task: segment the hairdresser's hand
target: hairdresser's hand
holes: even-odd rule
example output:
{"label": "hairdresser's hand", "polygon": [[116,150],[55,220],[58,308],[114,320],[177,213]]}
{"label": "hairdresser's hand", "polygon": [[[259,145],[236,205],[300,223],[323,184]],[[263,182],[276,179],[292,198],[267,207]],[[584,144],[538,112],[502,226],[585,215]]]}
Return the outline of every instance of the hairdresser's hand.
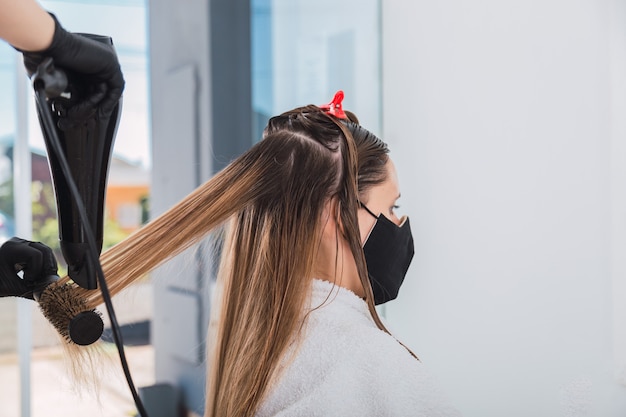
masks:
{"label": "hairdresser's hand", "polygon": [[[52,251],[49,247],[41,243],[29,241],[14,237],[0,246],[0,297],[11,296],[16,296],[33,299],[33,292],[41,291],[50,283],[57,279],[57,263]],[[23,271],[23,278],[18,275],[19,271]]]}
{"label": "hairdresser's hand", "polygon": [[38,66],[46,57],[52,57],[55,65],[60,68],[73,71],[86,76],[92,76],[97,85],[96,92],[83,103],[78,105],[96,106],[103,115],[110,115],[121,96],[125,84],[118,60],[114,51],[107,45],[82,35],[68,32],[62,27],[55,16],[51,14],[55,22],[55,30],[51,45],[46,50],[31,52],[22,50],[25,66],[30,77],[36,71]]}

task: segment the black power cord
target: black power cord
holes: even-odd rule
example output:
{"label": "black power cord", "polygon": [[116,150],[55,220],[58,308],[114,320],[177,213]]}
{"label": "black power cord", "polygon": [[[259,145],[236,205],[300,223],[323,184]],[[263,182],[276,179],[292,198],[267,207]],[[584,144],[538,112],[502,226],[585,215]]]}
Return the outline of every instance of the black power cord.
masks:
{"label": "black power cord", "polygon": [[35,82],[34,86],[36,97],[36,101],[43,124],[51,138],[51,145],[57,157],[71,194],[75,202],[83,226],[89,249],[87,253],[92,264],[95,265],[97,278],[111,324],[112,332],[119,355],[124,374],[139,414],[142,417],[149,417],[134,385],[125,354],[121,333],[112,303],[110,294],[99,259],[99,253],[93,232],[90,226],[89,219],[80,194],[71,174],[70,168],[61,146],[50,111],[47,107],[46,100],[45,85],[41,82]]}

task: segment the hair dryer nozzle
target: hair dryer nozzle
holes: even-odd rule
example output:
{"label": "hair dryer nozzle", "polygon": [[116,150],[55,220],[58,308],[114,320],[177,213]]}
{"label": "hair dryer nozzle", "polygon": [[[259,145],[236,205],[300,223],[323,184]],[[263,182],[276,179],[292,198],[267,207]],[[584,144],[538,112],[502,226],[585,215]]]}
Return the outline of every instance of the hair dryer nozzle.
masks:
{"label": "hair dryer nozzle", "polygon": [[[48,94],[48,83],[45,75],[49,73],[50,64],[47,59],[40,65],[33,81],[43,83],[47,97],[45,109],[37,111],[49,111],[54,122],[54,127],[66,159],[89,218],[89,224],[99,247],[95,248],[99,253],[102,249],[104,204],[107,177],[113,143],[115,138],[121,110],[121,99],[110,114],[106,114],[92,98],[101,94],[102,83],[88,76],[67,71],[67,86],[63,94]],[[51,133],[46,131],[46,127],[39,113],[39,119],[44,135],[56,197],[61,245],[63,255],[68,265],[69,276],[77,284],[86,289],[97,289],[96,267],[92,263],[88,254],[89,248],[84,226],[51,141]],[[83,34],[81,35],[103,43],[114,49],[111,38],[98,35]]]}

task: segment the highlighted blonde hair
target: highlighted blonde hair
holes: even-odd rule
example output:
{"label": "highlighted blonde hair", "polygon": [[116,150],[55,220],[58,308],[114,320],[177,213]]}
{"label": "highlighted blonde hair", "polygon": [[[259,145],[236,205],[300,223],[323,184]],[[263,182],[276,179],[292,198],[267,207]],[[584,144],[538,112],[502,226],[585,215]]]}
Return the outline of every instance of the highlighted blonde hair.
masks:
{"label": "highlighted blonde hair", "polygon": [[[161,264],[201,240],[221,225],[228,224],[218,279],[222,287],[222,302],[213,353],[208,366],[207,416],[252,416],[258,408],[280,361],[302,324],[305,303],[310,287],[314,259],[321,236],[320,220],[326,203],[331,199],[337,200],[336,222],[342,225],[341,235],[346,241],[354,258],[370,312],[378,327],[386,331],[375,309],[360,238],[357,220],[358,200],[368,188],[383,181],[388,150],[384,143],[357,124],[354,115],[351,121],[342,121],[326,114],[314,105],[292,110],[270,120],[263,139],[175,206],[102,255],[101,260],[111,294],[117,293]],[[75,296],[84,298],[91,309],[102,303],[99,292],[75,288]]]}

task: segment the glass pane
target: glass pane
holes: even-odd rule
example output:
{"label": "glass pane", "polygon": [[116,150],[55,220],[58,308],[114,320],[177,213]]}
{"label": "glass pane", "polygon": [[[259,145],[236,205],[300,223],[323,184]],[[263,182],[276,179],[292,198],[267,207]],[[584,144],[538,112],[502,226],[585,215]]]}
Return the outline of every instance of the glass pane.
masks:
{"label": "glass pane", "polygon": [[252,48],[252,69],[253,107],[255,118],[255,135],[258,140],[269,117],[294,107],[306,104],[324,104],[330,101],[337,90],[343,90],[346,97],[344,103],[345,108],[355,112],[364,126],[376,133],[380,133],[380,101],[381,97],[380,76],[380,6],[378,0],[352,0],[342,1],[320,0],[315,2],[286,0],[251,0]]}
{"label": "glass pane", "polygon": [[[104,240],[105,248],[117,242],[136,229],[145,221],[148,203],[150,159],[149,146],[149,126],[146,5],[145,0],[85,1],[41,1],[44,8],[55,13],[65,28],[70,31],[103,34],[113,38],[126,81],[122,114],[109,171],[109,187],[107,191]],[[31,417],[133,415],[135,407],[123,376],[115,348],[111,343],[102,343],[102,372],[97,376],[101,383],[99,396],[92,391],[74,389],[81,386],[71,380],[68,365],[57,333],[33,304],[33,350],[31,356]],[[126,353],[136,387],[154,384],[154,360],[148,332],[152,309],[151,282],[147,280],[134,286],[113,300],[127,347]],[[11,158],[16,116],[15,103],[15,51],[5,44],[0,43],[0,174],[0,239],[14,234],[9,221],[12,217],[12,181],[5,186],[5,177],[11,173]],[[58,234],[54,193],[52,188],[44,142],[35,112],[32,94],[28,90],[29,116],[29,140],[32,152],[32,188],[19,191],[33,194],[33,239],[58,247]],[[16,304],[14,298],[0,298],[0,417],[19,417],[19,371],[16,352]],[[105,322],[105,339],[111,340],[105,308],[100,308]],[[62,256],[57,252],[61,273],[65,269]]]}
{"label": "glass pane", "polygon": [[[14,50],[4,42],[0,42],[0,98],[0,243],[14,235],[13,206],[13,171],[12,162],[16,123],[15,72],[16,65],[15,60],[16,54]],[[17,303],[15,297],[0,298],[0,379],[2,387],[0,391],[0,417],[11,417],[18,416],[20,404],[19,389],[20,385],[17,350]]]}

